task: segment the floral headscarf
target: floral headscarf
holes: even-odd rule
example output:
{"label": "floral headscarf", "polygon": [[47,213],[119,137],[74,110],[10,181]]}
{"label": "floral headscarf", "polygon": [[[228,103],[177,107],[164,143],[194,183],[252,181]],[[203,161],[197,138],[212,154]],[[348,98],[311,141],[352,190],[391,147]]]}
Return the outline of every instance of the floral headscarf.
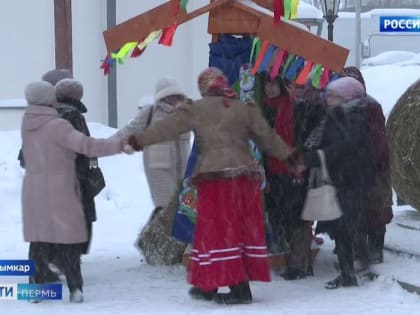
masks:
{"label": "floral headscarf", "polygon": [[199,75],[198,82],[199,89],[202,96],[223,96],[227,98],[236,98],[237,96],[234,90],[229,86],[228,81],[226,77],[220,69],[214,67],[210,67],[206,69]]}

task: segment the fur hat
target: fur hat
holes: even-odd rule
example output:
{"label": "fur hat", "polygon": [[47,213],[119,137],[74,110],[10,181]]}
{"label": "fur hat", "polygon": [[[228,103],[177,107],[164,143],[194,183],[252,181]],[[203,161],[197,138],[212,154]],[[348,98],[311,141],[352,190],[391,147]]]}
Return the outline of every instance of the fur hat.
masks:
{"label": "fur hat", "polygon": [[329,83],[326,88],[326,92],[342,97],[344,101],[348,101],[367,96],[363,85],[359,81],[352,77],[343,77]]}
{"label": "fur hat", "polygon": [[42,76],[42,80],[50,83],[54,86],[61,80],[67,78],[73,78],[73,76],[70,70],[68,69],[55,69],[47,72]]}
{"label": "fur hat", "polygon": [[168,96],[175,95],[185,95],[178,83],[176,79],[172,77],[163,77],[157,81],[155,88],[155,101],[158,101]]}
{"label": "fur hat", "polygon": [[83,96],[83,88],[82,84],[78,81],[71,79],[63,79],[58,82],[55,86],[55,92],[57,99],[61,99],[66,98],[74,99],[78,101],[80,101]]}
{"label": "fur hat", "polygon": [[27,85],[24,92],[26,100],[29,105],[56,105],[56,99],[54,87],[49,83],[45,81],[36,81],[38,82],[33,82]]}

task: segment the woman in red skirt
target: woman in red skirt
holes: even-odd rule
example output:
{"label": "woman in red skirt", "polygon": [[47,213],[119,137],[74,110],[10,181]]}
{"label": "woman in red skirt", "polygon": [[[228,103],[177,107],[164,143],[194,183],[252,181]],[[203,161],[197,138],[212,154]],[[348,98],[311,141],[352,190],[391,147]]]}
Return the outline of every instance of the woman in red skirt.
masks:
{"label": "woman in red skirt", "polygon": [[[197,220],[192,252],[188,268],[188,280],[193,286],[189,293],[194,297],[228,304],[251,303],[252,297],[248,281],[270,281],[270,272],[265,235],[261,193],[260,188],[262,180],[261,170],[250,153],[248,141],[253,140],[260,149],[281,160],[290,160],[291,150],[266,122],[255,104],[242,102],[236,99],[236,94],[229,86],[226,78],[218,68],[208,68],[199,75],[198,83],[202,98],[194,102],[179,104],[176,113],[169,118],[158,122],[140,134],[130,137],[129,144],[140,149],[145,146],[171,139],[184,132],[193,130],[200,151],[198,161],[191,179],[196,186],[198,193]],[[218,294],[217,289],[226,286],[232,288],[230,293]]]}

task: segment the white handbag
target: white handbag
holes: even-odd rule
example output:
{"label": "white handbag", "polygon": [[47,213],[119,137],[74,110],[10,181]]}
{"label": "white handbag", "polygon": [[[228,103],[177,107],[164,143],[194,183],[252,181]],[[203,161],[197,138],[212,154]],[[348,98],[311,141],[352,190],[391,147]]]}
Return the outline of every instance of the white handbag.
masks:
{"label": "white handbag", "polygon": [[319,168],[311,168],[309,177],[308,190],[301,217],[304,221],[329,221],[337,219],[342,216],[342,211],[336,196],[336,190],[331,181],[326,164],[324,151],[318,149],[317,151],[321,164]]}

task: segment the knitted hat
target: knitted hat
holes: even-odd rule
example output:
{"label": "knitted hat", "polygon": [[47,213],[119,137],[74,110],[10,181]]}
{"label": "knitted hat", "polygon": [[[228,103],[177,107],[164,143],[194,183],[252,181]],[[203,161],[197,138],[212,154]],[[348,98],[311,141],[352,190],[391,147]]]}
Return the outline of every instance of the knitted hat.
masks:
{"label": "knitted hat", "polygon": [[166,97],[173,95],[185,95],[178,83],[176,79],[172,77],[163,77],[157,81],[155,88],[155,101],[158,101]]}
{"label": "knitted hat", "polygon": [[56,103],[55,89],[51,84],[45,81],[36,81],[38,82],[33,82],[27,85],[24,92],[26,100],[29,105],[55,105]]}
{"label": "knitted hat", "polygon": [[55,69],[45,73],[42,77],[42,80],[50,83],[55,86],[57,83],[59,81],[66,78],[73,78],[73,76],[70,70],[66,69]]}
{"label": "knitted hat", "polygon": [[74,99],[78,101],[80,101],[83,96],[83,88],[82,84],[78,81],[71,79],[63,79],[58,82],[55,86],[55,92],[57,99],[61,99],[66,98]]}

